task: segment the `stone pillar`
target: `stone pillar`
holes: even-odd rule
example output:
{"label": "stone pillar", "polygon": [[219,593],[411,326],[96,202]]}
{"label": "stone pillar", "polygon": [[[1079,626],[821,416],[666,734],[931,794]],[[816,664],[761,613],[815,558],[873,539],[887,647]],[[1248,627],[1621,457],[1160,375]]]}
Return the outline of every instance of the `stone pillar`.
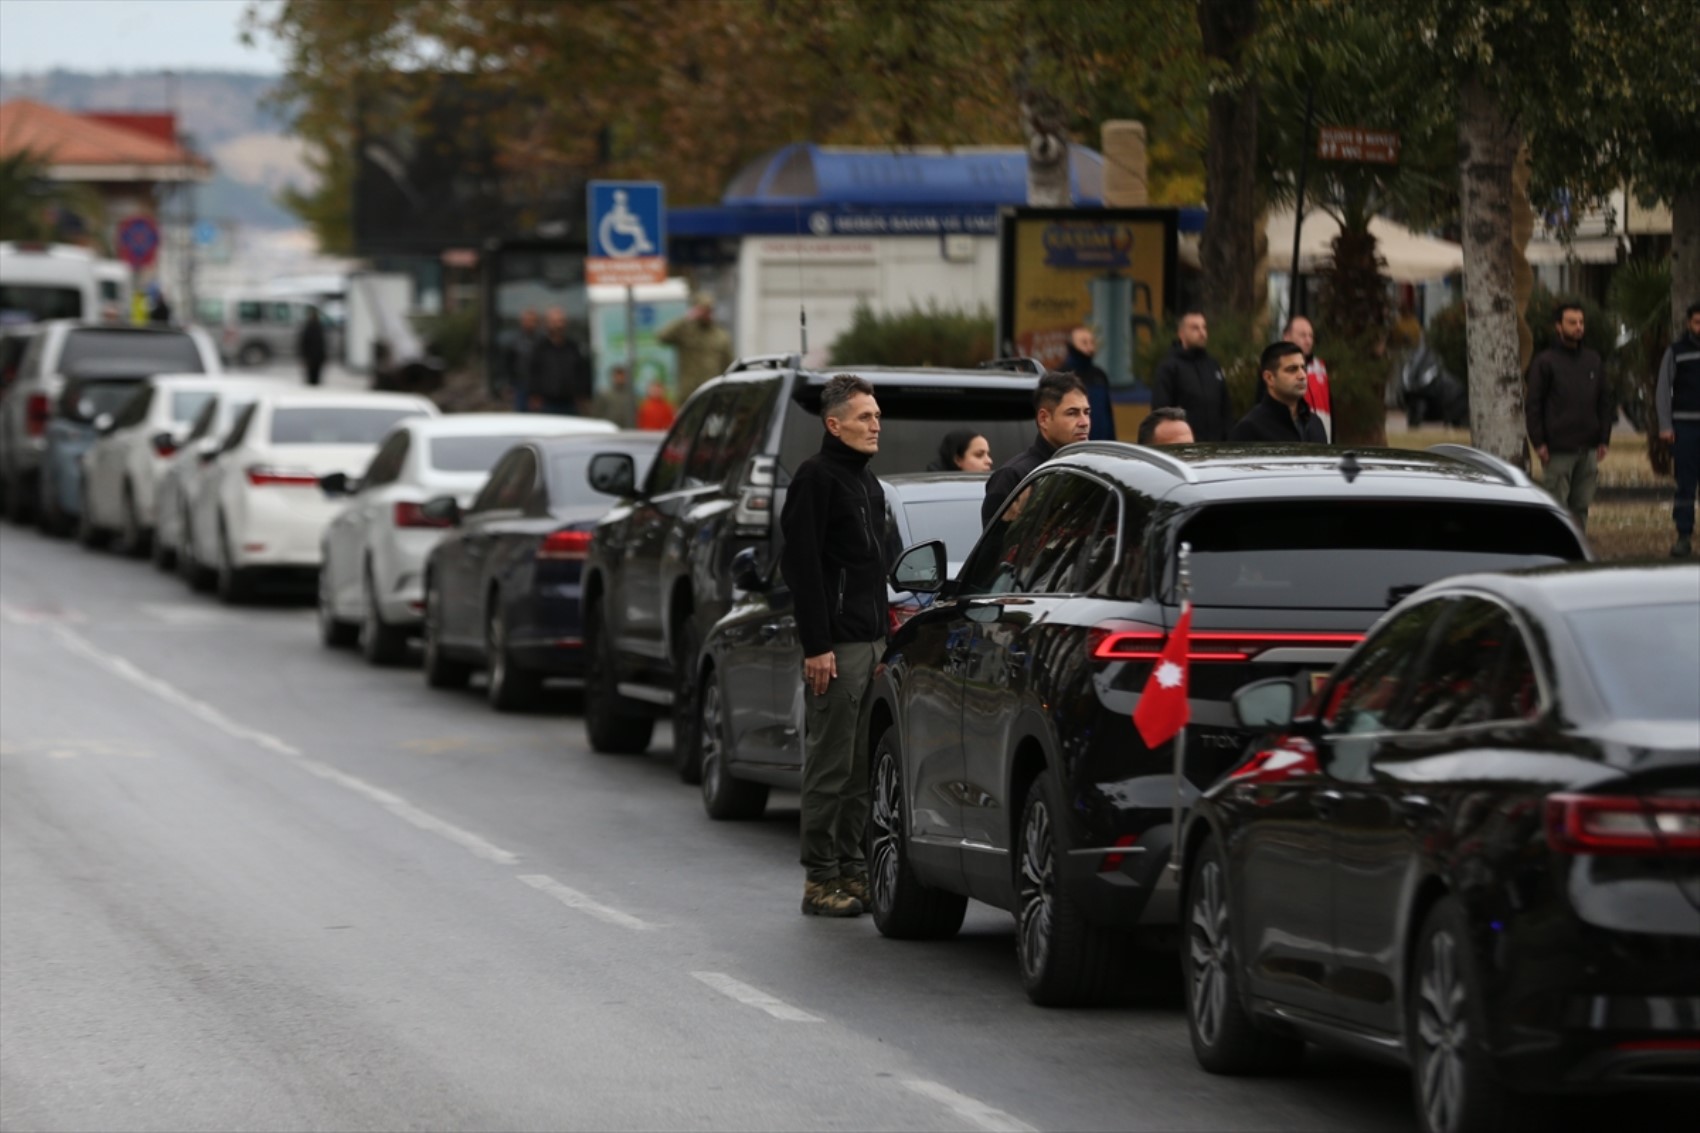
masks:
{"label": "stone pillar", "polygon": [[1142,207],[1149,204],[1148,163],[1145,128],[1141,122],[1132,120],[1111,120],[1103,123],[1101,130],[1101,148],[1104,160],[1103,183],[1103,202],[1106,207]]}

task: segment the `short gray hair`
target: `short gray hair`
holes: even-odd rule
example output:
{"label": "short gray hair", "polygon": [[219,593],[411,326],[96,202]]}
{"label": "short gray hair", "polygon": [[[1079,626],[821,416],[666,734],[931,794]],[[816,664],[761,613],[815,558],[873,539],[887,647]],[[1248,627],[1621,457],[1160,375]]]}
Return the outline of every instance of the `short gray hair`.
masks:
{"label": "short gray hair", "polygon": [[841,373],[830,378],[822,389],[820,405],[820,414],[823,420],[829,416],[836,417],[853,396],[861,394],[874,395],[874,387],[863,378],[850,374]]}

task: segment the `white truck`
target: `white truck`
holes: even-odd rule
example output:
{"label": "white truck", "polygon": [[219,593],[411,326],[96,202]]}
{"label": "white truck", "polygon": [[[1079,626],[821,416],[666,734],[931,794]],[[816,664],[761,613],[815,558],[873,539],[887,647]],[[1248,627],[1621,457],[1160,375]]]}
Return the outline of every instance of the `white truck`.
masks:
{"label": "white truck", "polygon": [[117,260],[101,258],[88,249],[70,245],[0,241],[0,324],[36,323],[52,319],[75,319],[116,322],[127,318],[130,301],[130,270]]}

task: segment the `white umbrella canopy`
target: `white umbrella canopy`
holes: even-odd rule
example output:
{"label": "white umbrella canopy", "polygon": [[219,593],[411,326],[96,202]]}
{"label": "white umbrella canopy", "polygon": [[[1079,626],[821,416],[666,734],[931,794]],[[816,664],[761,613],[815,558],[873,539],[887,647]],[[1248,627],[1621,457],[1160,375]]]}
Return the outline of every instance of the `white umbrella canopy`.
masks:
{"label": "white umbrella canopy", "polygon": [[[1378,253],[1385,262],[1383,274],[1398,283],[1419,283],[1438,279],[1463,270],[1462,246],[1452,242],[1422,235],[1384,217],[1374,217],[1370,223],[1370,232],[1376,239]],[[1340,231],[1340,224],[1327,212],[1307,210],[1301,235],[1298,270],[1307,274],[1319,270],[1331,255],[1333,241]],[[1290,209],[1268,214],[1265,224],[1265,233],[1268,240],[1268,265],[1270,271],[1291,271],[1294,215]]]}

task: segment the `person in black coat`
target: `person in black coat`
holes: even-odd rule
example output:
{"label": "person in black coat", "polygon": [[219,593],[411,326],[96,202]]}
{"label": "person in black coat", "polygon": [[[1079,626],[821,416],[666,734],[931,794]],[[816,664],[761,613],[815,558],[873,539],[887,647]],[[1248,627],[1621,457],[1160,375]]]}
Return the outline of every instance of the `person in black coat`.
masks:
{"label": "person in black coat", "polygon": [[1229,439],[1235,443],[1328,444],[1328,436],[1323,424],[1305,401],[1307,382],[1304,351],[1294,343],[1282,341],[1267,346],[1260,357],[1259,366],[1264,392],[1252,409],[1233,427]]}
{"label": "person in black coat", "polygon": [[298,337],[298,353],[304,369],[305,383],[309,386],[318,386],[328,353],[325,332],[319,311],[316,307],[308,306],[306,318]]}
{"label": "person in black coat", "polygon": [[1086,390],[1092,417],[1089,440],[1115,440],[1116,436],[1109,379],[1105,371],[1093,361],[1096,349],[1096,337],[1091,327],[1082,325],[1072,331],[1064,360],[1059,370],[1076,374],[1081,380]]}
{"label": "person in black coat", "polygon": [[535,409],[544,413],[570,415],[585,415],[589,413],[592,390],[589,365],[578,345],[567,333],[567,317],[560,308],[551,308],[546,317],[546,335],[534,345],[529,361],[527,389],[528,399]]}
{"label": "person in black coat", "polygon": [[[1091,412],[1086,389],[1077,375],[1052,370],[1040,378],[1034,396],[1038,434],[1033,445],[1003,463],[988,477],[982,511],[982,525],[989,525],[998,514],[1012,490],[1032,471],[1051,458],[1061,446],[1089,440]],[[1014,517],[1006,514],[1006,520]]]}
{"label": "person in black coat", "polygon": [[1221,367],[1207,351],[1208,329],[1205,317],[1200,311],[1190,311],[1182,315],[1177,331],[1177,341],[1157,367],[1153,379],[1152,408],[1178,407],[1184,410],[1198,442],[1217,442],[1226,440],[1233,419],[1226,380]]}

